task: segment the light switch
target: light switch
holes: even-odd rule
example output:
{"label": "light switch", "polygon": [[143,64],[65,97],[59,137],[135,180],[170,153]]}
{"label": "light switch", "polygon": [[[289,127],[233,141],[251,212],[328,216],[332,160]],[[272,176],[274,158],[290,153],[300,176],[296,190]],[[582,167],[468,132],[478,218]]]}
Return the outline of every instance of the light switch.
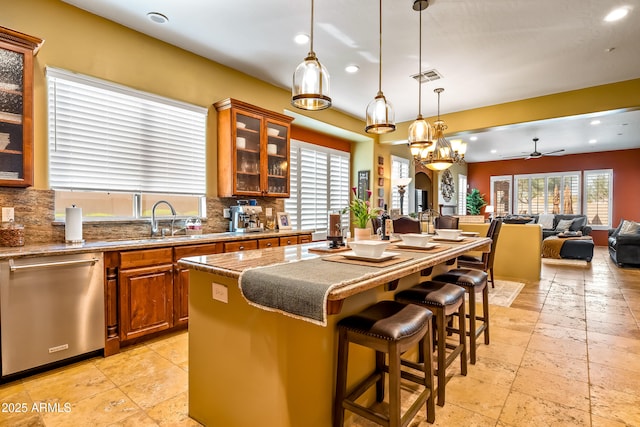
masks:
{"label": "light switch", "polygon": [[2,207],[2,222],[8,222],[14,220],[14,208],[12,207]]}

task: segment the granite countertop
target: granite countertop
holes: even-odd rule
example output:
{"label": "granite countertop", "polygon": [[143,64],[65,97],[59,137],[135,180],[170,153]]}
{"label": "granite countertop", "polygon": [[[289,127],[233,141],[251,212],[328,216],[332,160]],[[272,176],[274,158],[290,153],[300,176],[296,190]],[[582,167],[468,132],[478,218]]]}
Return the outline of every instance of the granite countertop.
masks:
{"label": "granite countertop", "polygon": [[0,247],[0,260],[10,258],[33,256],[54,255],[125,250],[180,246],[231,241],[250,240],[261,238],[280,237],[308,234],[313,231],[279,230],[273,231],[254,232],[248,233],[226,232],[187,236],[183,235],[163,238],[147,238],[126,240],[102,241],[88,241],[76,244],[54,243],[31,244],[18,247]]}

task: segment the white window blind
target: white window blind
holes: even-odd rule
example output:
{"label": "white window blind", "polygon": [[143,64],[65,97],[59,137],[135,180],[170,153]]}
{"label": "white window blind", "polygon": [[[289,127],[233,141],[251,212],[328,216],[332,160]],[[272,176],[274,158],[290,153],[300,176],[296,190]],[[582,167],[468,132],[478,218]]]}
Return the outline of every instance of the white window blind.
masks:
{"label": "white window blind", "polygon": [[[348,153],[298,141],[292,140],[290,152],[290,198],[285,200],[285,209],[290,215],[292,228],[302,230],[313,230],[317,232],[315,238],[325,239],[329,211],[341,209],[348,206],[349,198],[350,154]],[[343,226],[348,226],[348,220]]]}
{"label": "white window blind", "polygon": [[65,190],[115,191],[155,193],[204,195],[206,190],[205,159],[207,109],[165,98],[94,78],[47,67],[49,134],[49,176],[51,188]]}
{"label": "white window blind", "polygon": [[515,175],[515,185],[517,197],[515,209],[515,212],[519,214],[534,214],[547,213],[551,214],[568,213],[580,213],[579,190],[580,172],[568,172],[566,173],[560,173],[521,175]]}
{"label": "white window blind", "polygon": [[[389,209],[400,209],[400,195],[397,186],[397,178],[409,177],[409,160],[401,157],[391,156],[391,204]],[[403,200],[403,205],[402,210],[405,214],[409,212],[409,194],[408,187]]]}
{"label": "white window blind", "polygon": [[467,193],[467,175],[458,174],[458,213],[462,215],[467,214],[467,203],[466,199]]}
{"label": "white window blind", "polygon": [[613,179],[613,170],[598,170],[584,171],[584,211],[587,216],[589,225],[596,229],[607,229],[612,226],[611,219],[612,221]]}

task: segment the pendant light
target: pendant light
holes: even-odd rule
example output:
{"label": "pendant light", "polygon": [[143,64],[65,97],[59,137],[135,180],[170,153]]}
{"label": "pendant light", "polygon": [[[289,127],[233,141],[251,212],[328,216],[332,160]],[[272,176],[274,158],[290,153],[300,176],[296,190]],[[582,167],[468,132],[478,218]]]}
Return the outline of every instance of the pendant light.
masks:
{"label": "pendant light", "polygon": [[329,95],[330,91],[329,81],[330,77],[328,71],[318,60],[313,49],[314,31],[314,0],[311,0],[311,21],[310,50],[303,62],[299,64],[295,71],[293,76],[292,97],[291,104],[295,107],[306,110],[316,111],[325,109],[330,107],[332,101]]}
{"label": "pendant light", "polygon": [[428,159],[424,163],[425,166],[430,169],[440,171],[447,169],[454,164],[453,151],[451,145],[444,136],[444,131],[447,127],[443,120],[440,119],[440,94],[445,90],[442,88],[437,88],[433,91],[438,94],[438,117],[434,124],[435,133],[434,138],[433,150],[429,150]]}
{"label": "pendant light", "polygon": [[381,89],[382,71],[382,0],[379,3],[379,88],[376,96],[368,105],[366,111],[366,123],[365,132],[379,134],[383,134],[395,131],[396,127],[395,122],[395,116],[392,105],[386,99]]}
{"label": "pendant light", "polygon": [[419,86],[418,107],[418,114],[416,120],[410,125],[408,133],[408,140],[411,152],[415,159],[421,160],[427,157],[428,153],[427,148],[433,144],[432,137],[432,126],[421,116],[421,88],[422,84],[421,80],[422,68],[421,56],[422,50],[422,10],[428,6],[428,2],[423,0],[416,0],[412,8],[419,11],[419,69],[417,81]]}

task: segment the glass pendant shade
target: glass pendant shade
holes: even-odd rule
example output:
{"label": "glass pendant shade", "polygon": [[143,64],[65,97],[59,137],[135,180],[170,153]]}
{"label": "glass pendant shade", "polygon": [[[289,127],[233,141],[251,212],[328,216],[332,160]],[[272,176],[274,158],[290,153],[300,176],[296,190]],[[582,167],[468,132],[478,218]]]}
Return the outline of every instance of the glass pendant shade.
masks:
{"label": "glass pendant shade", "polygon": [[395,114],[391,103],[387,101],[382,92],[378,92],[377,96],[368,104],[366,112],[366,124],[365,131],[368,133],[382,134],[395,131],[396,127],[395,122]]}
{"label": "glass pendant shade", "polygon": [[436,170],[440,171],[448,168],[453,165],[454,161],[451,155],[452,153],[452,149],[450,144],[444,136],[444,130],[447,128],[443,120],[438,120],[434,124],[435,134],[433,147],[428,156],[428,160],[425,164],[426,167],[432,170]]}
{"label": "glass pendant shade", "polygon": [[319,61],[312,50],[300,65],[295,70],[293,77],[292,98],[291,104],[298,108],[306,110],[322,110],[330,107],[332,101],[329,95],[330,91],[329,79],[330,79],[328,71]]}

